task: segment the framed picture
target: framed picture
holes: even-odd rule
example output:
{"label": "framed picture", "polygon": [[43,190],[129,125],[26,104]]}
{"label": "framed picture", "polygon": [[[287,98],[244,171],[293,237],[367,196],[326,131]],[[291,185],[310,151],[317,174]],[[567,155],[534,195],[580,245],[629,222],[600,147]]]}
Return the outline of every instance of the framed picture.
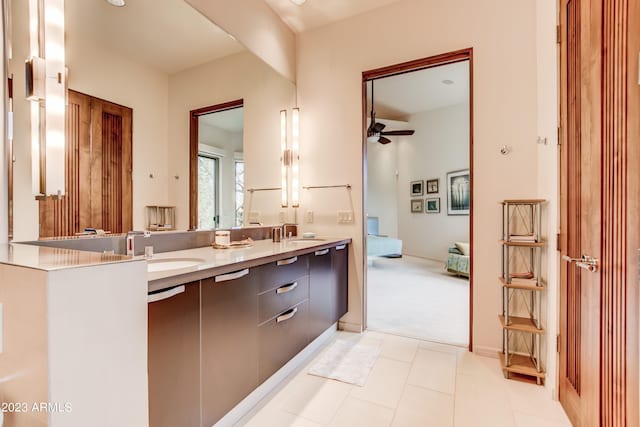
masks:
{"label": "framed picture", "polygon": [[471,186],[469,169],[466,169],[447,173],[447,198],[448,202],[447,211],[448,215],[469,215],[470,205],[470,198]]}
{"label": "framed picture", "polygon": [[422,199],[415,199],[411,200],[411,212],[414,213],[422,213],[424,210],[424,200]]}
{"label": "framed picture", "polygon": [[425,199],[425,213],[439,213],[440,211],[440,198],[438,197],[434,197],[430,198]]}
{"label": "framed picture", "polygon": [[412,197],[421,196],[424,194],[423,185],[424,182],[421,180],[417,180],[419,181],[412,181],[410,185],[410,192]]}
{"label": "framed picture", "polygon": [[435,179],[427,180],[426,183],[426,190],[427,194],[439,193],[439,179]]}

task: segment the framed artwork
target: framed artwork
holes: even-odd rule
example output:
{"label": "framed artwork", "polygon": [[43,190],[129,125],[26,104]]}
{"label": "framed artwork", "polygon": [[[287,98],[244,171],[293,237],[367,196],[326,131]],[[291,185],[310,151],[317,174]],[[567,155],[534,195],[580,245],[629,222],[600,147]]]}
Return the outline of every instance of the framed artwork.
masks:
{"label": "framed artwork", "polygon": [[439,191],[439,179],[435,179],[427,180],[426,183],[426,190],[427,194],[431,194],[438,193]]}
{"label": "framed artwork", "polygon": [[410,191],[411,197],[421,196],[424,194],[423,183],[425,183],[421,180],[417,180],[419,181],[412,181],[410,184]]}
{"label": "framed artwork", "polygon": [[411,200],[411,212],[414,213],[422,213],[424,210],[424,200],[422,199],[415,199]]}
{"label": "framed artwork", "polygon": [[425,213],[439,213],[440,211],[440,198],[438,197],[434,197],[430,198],[425,199]]}
{"label": "framed artwork", "polygon": [[448,202],[447,211],[448,215],[469,215],[470,205],[470,198],[471,186],[469,169],[466,169],[447,173],[447,198]]}

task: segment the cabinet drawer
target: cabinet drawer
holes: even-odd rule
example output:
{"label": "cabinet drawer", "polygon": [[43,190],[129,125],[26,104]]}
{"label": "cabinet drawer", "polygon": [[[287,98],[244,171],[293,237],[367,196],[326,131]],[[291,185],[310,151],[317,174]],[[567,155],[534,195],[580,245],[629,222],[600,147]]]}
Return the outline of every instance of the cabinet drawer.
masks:
{"label": "cabinet drawer", "polygon": [[260,274],[260,280],[259,291],[260,293],[277,288],[283,285],[294,282],[298,278],[308,275],[309,256],[306,255],[284,258],[275,262],[262,266]]}
{"label": "cabinet drawer", "polygon": [[308,300],[305,301],[288,310],[281,313],[281,315],[264,324],[259,327],[259,382],[262,383],[278,370],[305,347],[309,342],[308,324],[309,304]]}
{"label": "cabinet drawer", "polygon": [[259,295],[258,314],[258,322],[262,323],[276,316],[287,309],[309,298],[309,276],[304,276],[296,279],[291,282],[282,285],[276,288],[264,292]]}

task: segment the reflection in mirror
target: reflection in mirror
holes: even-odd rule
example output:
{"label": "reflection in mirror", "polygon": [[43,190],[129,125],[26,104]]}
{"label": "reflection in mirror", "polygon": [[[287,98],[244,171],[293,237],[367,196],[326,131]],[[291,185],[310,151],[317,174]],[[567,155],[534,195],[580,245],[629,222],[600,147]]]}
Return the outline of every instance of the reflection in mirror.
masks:
{"label": "reflection in mirror", "polygon": [[[189,180],[190,145],[189,112],[202,106],[215,105],[235,99],[244,99],[242,145],[236,145],[230,154],[217,158],[240,160],[236,165],[245,177],[247,186],[277,186],[279,179],[278,111],[294,106],[296,87],[182,0],[137,0],[119,8],[111,6],[107,1],[65,0],[65,45],[69,89],[101,101],[130,108],[132,112],[132,146],[130,174],[132,197],[130,208],[132,225],[122,228],[144,229],[146,224],[145,206],[176,206],[176,229],[187,229],[191,222]],[[106,220],[102,205],[88,195],[75,194],[78,211],[70,216],[60,202],[45,212],[31,194],[31,135],[38,130],[29,120],[30,104],[25,100],[24,61],[29,57],[27,1],[13,1],[11,10],[12,32],[9,38],[13,54],[8,63],[8,70],[14,81],[13,239],[17,241],[42,238],[42,217],[53,222],[54,234],[75,234],[88,227],[119,231],[114,225]],[[208,222],[194,225],[208,228],[212,226],[229,227],[246,221],[243,204],[247,197],[231,197],[236,191],[236,181],[218,176],[216,203],[205,215],[211,217]],[[88,169],[73,167],[75,149],[67,150],[67,187],[82,180],[95,189],[111,179],[102,173],[104,158],[92,157]],[[259,214],[263,223],[277,222],[281,214],[278,194],[265,194],[254,200],[252,209]],[[69,131],[79,132],[96,113],[91,113],[89,119],[67,124]],[[218,174],[222,173],[225,160],[220,160]],[[102,139],[110,137],[103,128]]]}
{"label": "reflection in mirror", "polygon": [[193,123],[198,129],[191,129],[191,136],[197,140],[197,165],[198,173],[196,197],[197,209],[197,229],[229,228],[243,225],[244,178],[243,135],[243,113],[242,100],[239,105],[228,109],[219,110],[215,106],[199,110],[204,112],[195,116],[197,123]]}

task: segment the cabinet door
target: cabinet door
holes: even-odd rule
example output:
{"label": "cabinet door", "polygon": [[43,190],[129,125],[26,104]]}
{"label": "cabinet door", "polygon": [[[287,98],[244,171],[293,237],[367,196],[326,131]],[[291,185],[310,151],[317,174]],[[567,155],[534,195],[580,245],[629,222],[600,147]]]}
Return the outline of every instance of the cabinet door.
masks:
{"label": "cabinet door", "polygon": [[332,270],[332,254],[330,248],[313,252],[310,256],[309,264],[310,296],[310,340],[314,339],[327,329],[334,323],[335,309],[337,302],[335,298],[334,284],[335,276]]}
{"label": "cabinet door", "polygon": [[217,276],[202,281],[202,426],[211,426],[258,386],[258,280],[260,267]]}
{"label": "cabinet door", "polygon": [[259,360],[259,379],[261,384],[296,355],[308,344],[309,340],[308,320],[309,314],[309,300],[304,300],[303,302],[282,312],[278,316],[263,324],[259,328],[260,355]]}
{"label": "cabinet door", "polygon": [[334,279],[332,293],[333,291],[332,299],[335,303],[333,308],[333,312],[331,318],[332,323],[336,322],[347,313],[348,307],[348,246],[345,244],[341,244],[332,249],[332,263]]}
{"label": "cabinet door", "polygon": [[149,413],[150,425],[154,427],[173,427],[177,426],[196,427],[200,424],[200,283],[199,281],[152,294],[151,298],[159,299],[148,304],[148,366],[149,388]]}

